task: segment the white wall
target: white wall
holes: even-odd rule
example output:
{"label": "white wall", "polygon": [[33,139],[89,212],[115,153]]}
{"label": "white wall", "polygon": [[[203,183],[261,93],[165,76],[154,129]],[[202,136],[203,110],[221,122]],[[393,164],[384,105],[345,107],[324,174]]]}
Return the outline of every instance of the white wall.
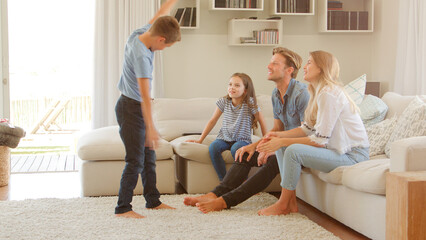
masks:
{"label": "white wall", "polygon": [[0,81],[0,118],[10,118],[9,90],[8,77],[9,72],[8,67],[8,39],[7,34],[8,30],[7,23],[7,1],[1,1],[0,4],[0,27],[1,25],[0,34]]}
{"label": "white wall", "polygon": [[[208,0],[201,0],[200,18],[200,28],[193,30],[183,30],[182,41],[164,51],[164,91],[165,97],[183,98],[200,97],[219,97],[226,94],[227,83],[230,75],[235,72],[245,72],[252,77],[257,93],[270,94],[275,85],[266,79],[267,71],[266,67],[272,55],[272,47],[236,47],[227,45],[227,33],[228,19],[236,17],[245,17],[256,16],[260,18],[269,18],[269,0],[265,0],[265,7],[263,12],[214,11],[208,11]],[[379,21],[380,26],[374,26],[380,33],[319,33],[317,26],[317,13],[313,16],[282,16],[284,29],[283,34],[283,46],[295,51],[301,55],[305,63],[310,51],[323,50],[333,53],[339,59],[341,70],[341,81],[347,83],[366,72],[368,81],[384,81],[385,77],[380,77],[382,73],[390,74],[386,71],[387,65],[375,70],[375,65],[384,60],[392,61],[385,56],[373,57],[378,54],[382,54],[388,46],[382,47],[381,42],[389,31],[382,26],[384,21]],[[393,5],[383,3],[396,0],[376,0],[376,15],[381,4],[389,8]],[[380,9],[381,18],[387,17],[392,14],[383,14]],[[303,69],[297,78],[301,80],[303,76]],[[375,50],[375,46],[381,46],[379,50]],[[388,42],[389,47],[392,42]]]}
{"label": "white wall", "polygon": [[373,35],[372,74],[372,78],[375,81],[381,82],[381,94],[383,95],[385,92],[393,90],[393,84],[395,76],[396,59],[398,32],[398,18],[399,12],[398,12],[400,0],[375,0],[375,30]]}

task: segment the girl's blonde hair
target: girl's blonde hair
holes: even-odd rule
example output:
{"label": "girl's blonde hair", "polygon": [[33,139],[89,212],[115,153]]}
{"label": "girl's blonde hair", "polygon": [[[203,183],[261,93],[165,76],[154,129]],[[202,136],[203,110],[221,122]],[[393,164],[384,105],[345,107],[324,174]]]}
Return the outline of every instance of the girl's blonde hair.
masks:
{"label": "girl's blonde hair", "polygon": [[[243,100],[241,104],[245,103],[247,104],[249,108],[249,112],[251,113],[251,109],[256,109],[258,108],[256,96],[254,86],[252,80],[247,74],[243,73],[235,73],[230,77],[239,77],[242,81],[244,85],[246,92],[243,96]],[[252,129],[256,129],[258,126],[257,121],[253,114],[251,114],[252,122]],[[227,95],[223,97],[230,100],[232,100],[230,96],[228,95]],[[251,97],[253,99],[253,103],[249,102]]]}
{"label": "girl's blonde hair", "polygon": [[323,51],[315,51],[309,53],[316,65],[320,69],[320,73],[319,78],[315,86],[311,83],[309,84],[308,89],[310,96],[309,102],[307,107],[305,111],[305,121],[311,126],[315,126],[317,118],[318,106],[317,101],[318,95],[324,87],[338,87],[342,89],[348,100],[351,106],[352,112],[359,112],[359,109],[355,103],[343,88],[343,84],[339,80],[339,70],[340,72],[339,64],[336,58],[330,53]]}

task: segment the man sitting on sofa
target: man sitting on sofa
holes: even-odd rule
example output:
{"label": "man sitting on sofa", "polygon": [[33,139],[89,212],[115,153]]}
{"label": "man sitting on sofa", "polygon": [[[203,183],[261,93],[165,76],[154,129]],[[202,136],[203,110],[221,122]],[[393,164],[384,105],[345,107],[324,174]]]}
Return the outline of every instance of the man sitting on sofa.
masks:
{"label": "man sitting on sofa", "polygon": [[[235,156],[235,162],[225,176],[223,180],[213,191],[198,197],[185,197],[184,204],[190,206],[197,206],[204,214],[213,211],[218,211],[235,206],[244,201],[250,197],[266,188],[279,172],[279,169],[275,155],[268,156],[262,155],[255,151],[256,147],[262,140],[238,149]],[[306,85],[295,80],[298,72],[302,64],[302,58],[296,53],[283,47],[278,47],[273,50],[273,55],[268,66],[268,80],[275,82],[276,86],[272,93],[272,100],[274,116],[274,125],[271,131],[278,131],[289,130],[300,126],[304,116],[305,109],[309,100],[309,94]],[[260,162],[264,162],[265,158],[269,158],[266,162],[251,178],[247,179],[251,167],[258,166]]]}

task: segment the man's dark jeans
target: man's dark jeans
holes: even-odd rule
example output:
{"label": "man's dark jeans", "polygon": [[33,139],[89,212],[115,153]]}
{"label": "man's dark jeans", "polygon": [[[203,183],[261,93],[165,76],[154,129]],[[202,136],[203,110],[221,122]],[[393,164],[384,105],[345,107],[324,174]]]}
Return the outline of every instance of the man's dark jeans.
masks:
{"label": "man's dark jeans", "polygon": [[248,179],[247,178],[251,168],[257,166],[258,152],[255,152],[249,162],[246,161],[248,154],[244,154],[242,162],[234,162],[233,166],[228,170],[223,181],[212,191],[217,197],[222,197],[226,203],[228,208],[235,206],[265,189],[272,181],[279,172],[278,164],[275,155],[269,157],[267,163],[262,166],[255,174]]}
{"label": "man's dark jeans", "polygon": [[145,141],[146,129],[144,120],[142,115],[141,104],[137,101],[122,95],[120,96],[115,109],[118,123],[120,128],[119,133],[125,147],[126,152],[125,161],[126,163],[122,174],[117,205],[115,209],[116,214],[128,212],[132,210],[132,204],[133,192],[136,186],[138,180],[139,174],[141,174],[143,187],[143,194],[145,198],[147,208],[153,208],[161,205],[159,192],[156,186],[156,158],[155,151],[145,147]]}

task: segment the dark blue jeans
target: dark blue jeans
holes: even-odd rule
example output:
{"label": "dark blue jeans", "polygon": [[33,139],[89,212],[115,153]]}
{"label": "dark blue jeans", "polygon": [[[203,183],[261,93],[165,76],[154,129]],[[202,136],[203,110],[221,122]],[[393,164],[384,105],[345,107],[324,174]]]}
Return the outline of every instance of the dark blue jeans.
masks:
{"label": "dark blue jeans", "polygon": [[209,147],[209,152],[212,163],[213,166],[217,174],[220,181],[222,181],[226,174],[226,166],[222,156],[222,152],[226,150],[231,150],[231,154],[234,159],[235,159],[235,154],[238,149],[249,144],[248,142],[240,141],[238,141],[228,142],[221,139],[217,139],[211,143]]}
{"label": "dark blue jeans", "polygon": [[156,186],[156,158],[155,151],[145,147],[145,140],[146,128],[142,113],[140,102],[127,97],[123,95],[117,101],[115,109],[118,123],[120,128],[119,130],[120,136],[124,144],[126,152],[125,161],[125,166],[122,174],[117,205],[115,209],[116,214],[128,212],[132,210],[132,204],[133,192],[136,186],[140,174],[142,179],[143,189],[143,194],[146,201],[146,208],[155,208],[161,204],[160,199],[160,194]]}
{"label": "dark blue jeans", "polygon": [[242,162],[234,162],[233,166],[228,171],[224,179],[212,192],[218,197],[222,197],[226,203],[228,208],[235,206],[251,197],[252,196],[264,190],[272,181],[279,172],[279,168],[276,156],[274,155],[268,157],[267,163],[262,166],[254,175],[247,179],[249,173],[251,168],[257,166],[258,152],[255,152],[248,163],[247,161],[248,153],[244,154]]}

